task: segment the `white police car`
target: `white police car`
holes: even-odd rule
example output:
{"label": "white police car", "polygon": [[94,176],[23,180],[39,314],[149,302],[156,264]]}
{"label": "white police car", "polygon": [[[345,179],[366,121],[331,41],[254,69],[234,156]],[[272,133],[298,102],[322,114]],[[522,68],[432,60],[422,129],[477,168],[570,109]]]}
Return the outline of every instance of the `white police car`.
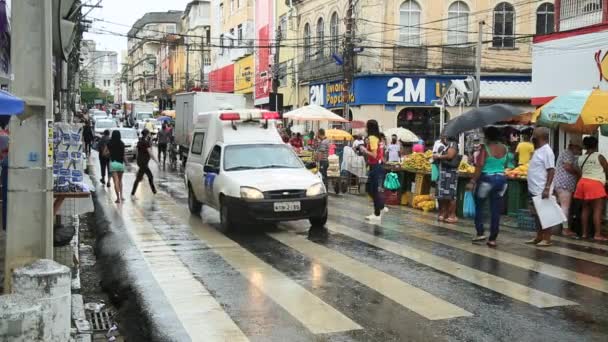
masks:
{"label": "white police car", "polygon": [[222,230],[229,230],[237,225],[255,222],[275,222],[308,219],[313,227],[323,226],[327,220],[327,193],[322,181],[316,176],[309,172],[290,146],[284,144],[275,127],[275,120],[280,118],[278,113],[259,110],[232,110],[198,114],[192,135],[191,144],[185,172],[185,181],[188,192],[188,202],[190,211],[194,214],[199,214],[203,204],[219,210]]}

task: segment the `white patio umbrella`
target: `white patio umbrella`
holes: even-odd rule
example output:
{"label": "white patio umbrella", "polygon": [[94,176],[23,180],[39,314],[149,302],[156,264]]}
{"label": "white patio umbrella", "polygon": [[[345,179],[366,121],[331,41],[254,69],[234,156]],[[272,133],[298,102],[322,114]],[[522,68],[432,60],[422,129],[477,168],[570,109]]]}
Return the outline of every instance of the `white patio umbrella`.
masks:
{"label": "white patio umbrella", "polygon": [[415,143],[419,141],[419,137],[415,134],[409,130],[401,127],[397,127],[399,128],[391,128],[384,132],[386,137],[390,140],[391,135],[396,135],[400,141],[408,143]]}
{"label": "white patio umbrella", "polygon": [[348,120],[320,106],[311,104],[294,110],[286,113],[283,116],[283,118],[288,119],[299,121],[318,121],[341,122],[348,122]]}

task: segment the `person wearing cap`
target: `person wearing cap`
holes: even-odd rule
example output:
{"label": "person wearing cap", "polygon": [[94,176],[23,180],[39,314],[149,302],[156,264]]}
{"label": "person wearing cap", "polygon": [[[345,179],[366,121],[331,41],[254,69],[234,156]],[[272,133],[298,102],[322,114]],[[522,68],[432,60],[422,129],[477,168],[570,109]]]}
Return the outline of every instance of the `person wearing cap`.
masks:
{"label": "person wearing cap", "polygon": [[[581,175],[581,173],[577,165],[577,159],[582,153],[582,142],[580,136],[572,136],[569,141],[568,148],[563,151],[559,156],[556,163],[556,169],[554,181],[555,193],[565,217],[569,218],[569,212],[572,200],[572,196],[576,189],[577,182]],[[567,221],[563,226],[562,234],[566,236],[574,236],[576,235],[570,228]]]}

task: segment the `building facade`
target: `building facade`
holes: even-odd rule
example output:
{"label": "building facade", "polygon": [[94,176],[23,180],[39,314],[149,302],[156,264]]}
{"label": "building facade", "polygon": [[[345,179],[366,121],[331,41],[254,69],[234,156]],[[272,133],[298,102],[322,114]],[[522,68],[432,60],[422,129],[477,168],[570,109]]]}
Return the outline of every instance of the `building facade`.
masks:
{"label": "building facade", "polygon": [[[481,102],[492,101],[529,103],[531,80],[531,37],[537,33],[551,33],[554,29],[555,8],[553,2],[471,1],[359,0],[353,10],[354,46],[353,80],[349,96],[350,110],[348,118],[359,121],[375,118],[384,129],[399,126],[408,128],[429,141],[439,133],[440,111],[439,104],[454,80],[464,79],[475,74],[479,22],[482,22],[481,77]],[[332,2],[313,0],[309,1],[293,1],[299,41],[304,48],[296,52],[299,106],[314,102],[342,115],[343,101],[343,83],[344,39],[348,1],[342,0]],[[446,120],[467,108],[447,108]]]}
{"label": "building facade", "polygon": [[212,0],[211,4],[213,13],[211,23],[211,69],[209,77],[209,90],[215,92],[234,92],[244,94],[252,107],[254,102],[254,82],[255,78],[254,63],[254,43],[255,39],[254,26],[254,0]]}
{"label": "building facade", "polygon": [[[608,91],[608,53],[606,52],[608,39],[608,0],[555,0],[555,22],[556,32],[550,34],[534,36],[533,45],[532,72],[532,104],[536,106],[544,105],[556,97],[572,91],[591,90],[595,88]],[[557,144],[560,151],[567,147],[567,133],[560,129]],[[600,134],[600,152],[608,154],[608,138]],[[598,121],[598,124],[608,123],[608,115]]]}
{"label": "building facade", "polygon": [[83,60],[81,64],[81,76],[82,82],[92,87],[95,87],[103,91],[113,95],[115,94],[115,79],[118,72],[118,53],[114,51],[97,50],[96,43],[92,40],[83,40],[81,43],[81,57]]}
{"label": "building facade", "polygon": [[[184,62],[188,64],[186,69],[180,78],[178,89],[204,89],[208,88],[208,81],[211,68],[210,48],[211,36],[211,0],[194,0],[189,3],[186,8],[182,17],[181,30],[185,46],[181,47],[182,52],[187,55]],[[185,88],[186,80],[186,74],[189,85]]]}
{"label": "building facade", "polygon": [[170,35],[177,34],[180,30],[182,11],[170,11],[166,12],[155,12],[147,13],[135,23],[129,32],[128,46],[129,68],[128,74],[129,92],[129,100],[137,100],[152,101],[158,98],[163,92],[158,74],[159,56],[159,52],[161,45],[165,44],[165,38]]}

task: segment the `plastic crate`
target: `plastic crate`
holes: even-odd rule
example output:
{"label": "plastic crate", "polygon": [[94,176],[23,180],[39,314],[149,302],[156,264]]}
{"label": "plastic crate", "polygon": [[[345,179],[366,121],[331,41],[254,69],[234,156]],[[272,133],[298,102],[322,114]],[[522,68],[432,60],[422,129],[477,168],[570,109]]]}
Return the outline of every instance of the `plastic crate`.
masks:
{"label": "plastic crate", "polygon": [[519,209],[517,212],[517,227],[522,230],[531,231],[536,231],[536,222],[534,217],[532,213],[529,209]]}
{"label": "plastic crate", "polygon": [[425,195],[430,193],[431,181],[431,179],[430,174],[425,174],[417,173],[415,179],[415,188],[414,195]]}
{"label": "plastic crate", "polygon": [[392,205],[397,206],[401,204],[400,192],[398,191],[393,191],[385,190],[384,193],[385,204],[388,205]]}

